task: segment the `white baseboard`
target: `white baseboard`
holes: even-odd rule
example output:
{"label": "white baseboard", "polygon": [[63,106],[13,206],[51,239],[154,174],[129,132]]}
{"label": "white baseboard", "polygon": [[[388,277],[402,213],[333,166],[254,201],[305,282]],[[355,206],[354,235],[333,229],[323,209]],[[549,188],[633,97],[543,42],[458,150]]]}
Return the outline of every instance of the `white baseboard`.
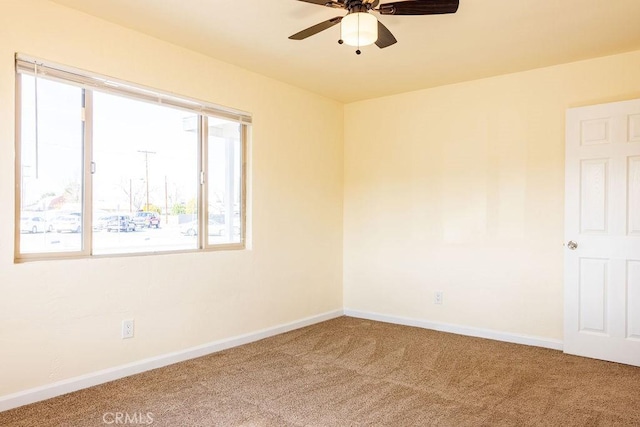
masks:
{"label": "white baseboard", "polygon": [[343,316],[343,310],[336,310],[269,328],[246,334],[217,341],[188,349],[150,358],[84,375],[60,381],[43,386],[0,397],[0,412],[62,395],[143,372],[199,357],[256,341],[335,318]]}
{"label": "white baseboard", "polygon": [[47,385],[0,397],[0,412],[62,395],[154,369],[166,366],[245,344],[339,317],[343,315],[375,321],[411,326],[463,335],[559,350],[563,349],[563,341],[537,337],[429,321],[349,309],[333,311],[250,333],[217,341],[188,349],[150,358],[84,375],[60,381]]}
{"label": "white baseboard", "polygon": [[370,320],[416,327],[468,336],[483,338],[506,342],[546,348],[563,351],[563,342],[559,340],[545,338],[485,329],[476,328],[444,323],[408,318],[397,316],[375,313],[349,309],[345,309],[343,313],[347,316]]}

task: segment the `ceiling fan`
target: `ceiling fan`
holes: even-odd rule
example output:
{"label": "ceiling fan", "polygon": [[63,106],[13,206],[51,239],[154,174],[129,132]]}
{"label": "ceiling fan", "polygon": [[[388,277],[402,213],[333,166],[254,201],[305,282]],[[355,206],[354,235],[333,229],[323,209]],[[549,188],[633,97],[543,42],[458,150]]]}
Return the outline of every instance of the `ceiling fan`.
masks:
{"label": "ceiling fan", "polygon": [[293,40],[302,40],[341,23],[341,39],[337,42],[357,47],[356,54],[361,54],[360,47],[375,43],[379,48],[385,48],[396,43],[396,39],[386,26],[379,21],[371,12],[377,12],[382,15],[427,15],[456,13],[459,5],[459,0],[406,0],[380,4],[380,0],[297,0],[304,2],[334,8],[347,9],[347,15],[333,18],[310,27],[288,37]]}

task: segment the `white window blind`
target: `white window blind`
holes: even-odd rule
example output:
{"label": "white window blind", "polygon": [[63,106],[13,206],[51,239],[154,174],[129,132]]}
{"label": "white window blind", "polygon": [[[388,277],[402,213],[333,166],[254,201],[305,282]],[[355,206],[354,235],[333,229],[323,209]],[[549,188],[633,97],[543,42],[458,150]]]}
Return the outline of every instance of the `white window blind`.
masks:
{"label": "white window blind", "polygon": [[60,80],[68,84],[74,84],[81,87],[119,95],[182,109],[204,115],[222,118],[244,124],[251,124],[252,120],[251,115],[242,111],[205,102],[198,100],[170,94],[153,89],[129,83],[116,79],[30,57],[20,54],[16,54],[16,68],[17,72],[36,76],[41,75],[54,80]]}

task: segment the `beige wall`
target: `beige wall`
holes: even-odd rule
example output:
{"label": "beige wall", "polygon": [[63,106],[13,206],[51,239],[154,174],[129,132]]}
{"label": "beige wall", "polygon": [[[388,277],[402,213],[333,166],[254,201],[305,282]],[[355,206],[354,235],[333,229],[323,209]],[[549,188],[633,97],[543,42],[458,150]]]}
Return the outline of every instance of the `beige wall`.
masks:
{"label": "beige wall", "polygon": [[[553,339],[562,339],[563,304],[564,117],[566,108],[640,97],[640,51],[350,104],[345,110],[345,151],[344,292],[345,308]],[[444,291],[444,305],[433,305],[433,292]]]}
{"label": "beige wall", "polygon": [[[341,104],[194,53],[175,46],[45,1],[1,0],[0,5],[0,201],[0,315],[0,396],[40,385],[300,319],[342,307],[343,108]],[[252,250],[241,251],[13,264],[14,184],[14,52],[22,53],[250,112],[254,117],[251,169]],[[125,318],[136,318],[136,338],[124,341],[120,339],[120,321]]]}

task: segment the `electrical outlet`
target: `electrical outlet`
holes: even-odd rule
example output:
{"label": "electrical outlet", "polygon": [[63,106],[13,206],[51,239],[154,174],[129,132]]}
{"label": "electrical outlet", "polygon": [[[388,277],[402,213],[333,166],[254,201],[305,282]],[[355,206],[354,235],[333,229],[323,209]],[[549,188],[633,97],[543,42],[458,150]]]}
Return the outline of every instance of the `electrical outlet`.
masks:
{"label": "electrical outlet", "polygon": [[434,304],[442,305],[443,303],[443,292],[441,291],[436,291],[434,294]]}
{"label": "electrical outlet", "polygon": [[133,338],[134,336],[134,320],[132,319],[122,320],[122,339]]}

